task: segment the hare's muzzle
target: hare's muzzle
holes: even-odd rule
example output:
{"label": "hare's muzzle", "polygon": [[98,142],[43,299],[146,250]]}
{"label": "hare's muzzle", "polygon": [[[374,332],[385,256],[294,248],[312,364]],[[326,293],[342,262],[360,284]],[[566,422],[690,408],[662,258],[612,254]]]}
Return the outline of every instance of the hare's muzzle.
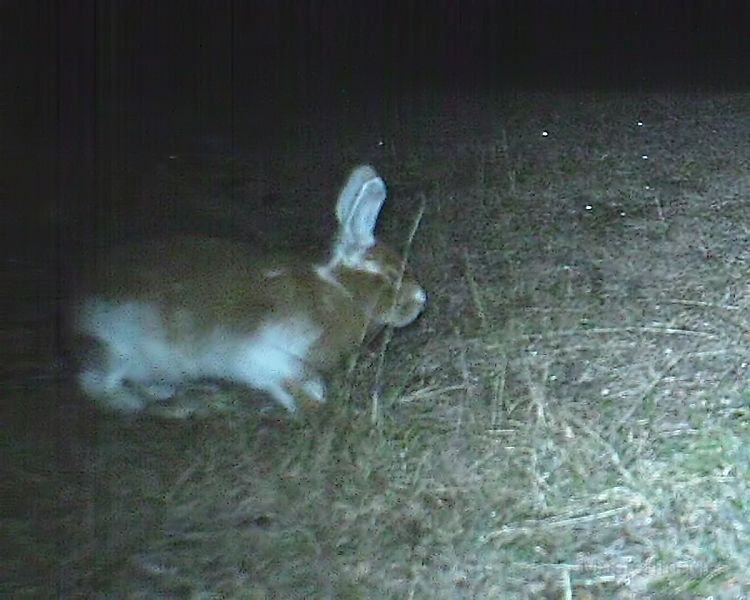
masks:
{"label": "hare's muzzle", "polygon": [[421,313],[424,309],[426,303],[427,297],[426,291],[420,286],[414,282],[408,281],[403,281],[399,290],[397,300],[390,315],[389,324],[395,327],[403,327],[413,322]]}

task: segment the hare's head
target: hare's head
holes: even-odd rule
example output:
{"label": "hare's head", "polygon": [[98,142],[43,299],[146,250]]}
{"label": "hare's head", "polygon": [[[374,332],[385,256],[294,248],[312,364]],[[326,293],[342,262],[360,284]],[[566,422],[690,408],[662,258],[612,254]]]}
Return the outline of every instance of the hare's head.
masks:
{"label": "hare's head", "polygon": [[389,247],[376,240],[374,232],[379,214],[386,197],[385,183],[370,166],[360,166],[353,170],[339,195],[336,210],[339,227],[328,264],[319,268],[320,275],[345,289],[357,302],[366,307],[372,325],[376,327],[387,325],[401,327],[413,322],[425,307],[426,293],[409,271],[403,259]]}

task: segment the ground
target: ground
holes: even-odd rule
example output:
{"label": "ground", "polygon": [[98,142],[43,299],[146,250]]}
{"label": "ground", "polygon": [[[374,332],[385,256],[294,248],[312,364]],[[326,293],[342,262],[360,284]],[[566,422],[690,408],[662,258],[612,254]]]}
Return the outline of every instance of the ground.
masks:
{"label": "ground", "polygon": [[262,159],[250,142],[148,158],[150,169],[123,160],[111,182],[114,198],[132,193],[143,206],[159,197],[161,217],[186,228],[254,237],[260,246],[314,246],[330,233],[336,185],[354,163],[373,162],[389,185],[389,200],[380,222],[382,236],[406,251],[429,296],[429,308],[414,326],[378,337],[332,379],[332,397],[326,406],[291,417],[245,389],[199,390],[212,410],[188,421],[100,415],[79,397],[55,346],[57,318],[48,261],[20,252],[3,266],[14,292],[0,333],[7,356],[3,361],[3,539],[0,595],[16,598],[78,597],[177,598],[750,598],[750,471],[749,336],[750,95],[724,93],[485,93],[422,93],[394,99],[388,110],[374,116],[366,105],[278,133],[284,139]]}

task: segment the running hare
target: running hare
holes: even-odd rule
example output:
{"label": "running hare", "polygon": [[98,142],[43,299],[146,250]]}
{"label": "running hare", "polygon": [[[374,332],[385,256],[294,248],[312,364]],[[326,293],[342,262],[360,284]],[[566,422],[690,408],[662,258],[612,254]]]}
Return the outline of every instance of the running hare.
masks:
{"label": "running hare", "polygon": [[295,411],[299,400],[325,401],[326,389],[322,375],[361,344],[367,332],[386,326],[402,327],[414,321],[424,308],[427,293],[403,267],[401,257],[373,237],[376,221],[386,196],[385,184],[370,165],[355,167],[340,193],[336,207],[338,230],[326,262],[318,264],[304,257],[261,256],[246,244],[210,238],[183,237],[121,247],[97,263],[90,282],[73,305],[73,333],[90,341],[78,378],[83,392],[104,407],[128,413],[159,405],[171,398],[182,383],[205,379],[230,381],[265,391],[290,411]]}

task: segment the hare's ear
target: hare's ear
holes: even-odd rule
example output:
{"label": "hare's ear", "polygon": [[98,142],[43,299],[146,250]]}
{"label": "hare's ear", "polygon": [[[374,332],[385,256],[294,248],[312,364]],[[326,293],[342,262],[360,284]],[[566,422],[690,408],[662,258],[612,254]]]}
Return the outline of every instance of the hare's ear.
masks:
{"label": "hare's ear", "polygon": [[339,223],[339,229],[334,250],[334,260],[342,261],[348,264],[356,264],[367,250],[373,246],[375,242],[374,230],[376,225],[378,216],[386,197],[386,188],[384,183],[371,166],[361,166],[354,169],[339,195],[336,212]]}

